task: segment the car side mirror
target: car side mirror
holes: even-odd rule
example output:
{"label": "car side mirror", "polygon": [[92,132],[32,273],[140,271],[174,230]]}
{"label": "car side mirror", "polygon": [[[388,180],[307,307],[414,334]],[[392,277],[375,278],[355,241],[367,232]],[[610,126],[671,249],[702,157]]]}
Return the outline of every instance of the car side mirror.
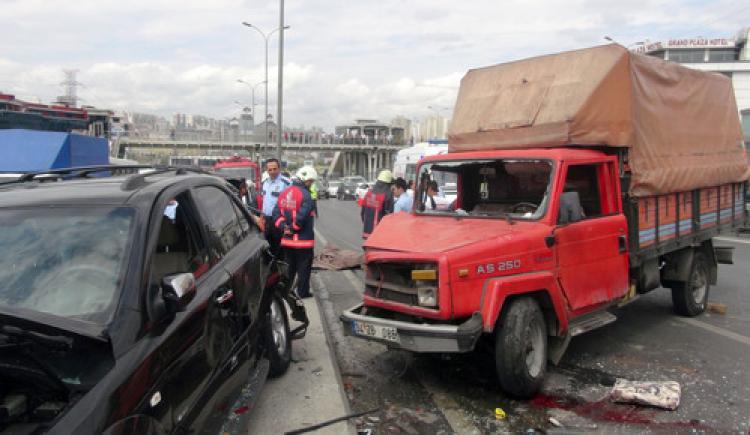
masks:
{"label": "car side mirror", "polygon": [[162,279],[162,297],[169,312],[177,312],[184,311],[197,292],[196,281],[193,273],[180,273],[166,276]]}

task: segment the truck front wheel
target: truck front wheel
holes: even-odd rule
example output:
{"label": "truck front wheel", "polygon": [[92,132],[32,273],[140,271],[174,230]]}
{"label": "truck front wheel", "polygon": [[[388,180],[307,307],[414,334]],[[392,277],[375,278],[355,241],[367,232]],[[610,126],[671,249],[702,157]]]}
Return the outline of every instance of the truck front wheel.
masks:
{"label": "truck front wheel", "polygon": [[547,353],[547,339],[545,319],[536,300],[527,297],[512,301],[500,322],[499,329],[496,334],[495,347],[495,356],[496,368],[501,386],[505,392],[519,398],[528,398],[534,395],[540,387],[546,371]]}
{"label": "truck front wheel", "polygon": [[684,282],[675,282],[672,287],[672,297],[674,310],[677,314],[690,317],[697,316],[705,311],[710,287],[708,263],[705,256],[702,252],[696,251],[693,257],[693,262],[688,280]]}

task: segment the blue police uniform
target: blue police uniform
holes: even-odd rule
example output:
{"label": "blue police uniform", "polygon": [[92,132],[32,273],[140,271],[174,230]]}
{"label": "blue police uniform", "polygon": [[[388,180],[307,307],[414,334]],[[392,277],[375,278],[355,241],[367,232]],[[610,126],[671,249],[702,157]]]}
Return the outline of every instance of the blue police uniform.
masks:
{"label": "blue police uniform", "polygon": [[291,181],[286,177],[279,175],[274,179],[269,178],[262,183],[262,194],[263,198],[262,209],[265,221],[265,236],[269,243],[270,249],[274,256],[279,257],[282,253],[280,243],[282,234],[274,225],[273,217],[273,212],[277,204],[281,192],[291,185]]}

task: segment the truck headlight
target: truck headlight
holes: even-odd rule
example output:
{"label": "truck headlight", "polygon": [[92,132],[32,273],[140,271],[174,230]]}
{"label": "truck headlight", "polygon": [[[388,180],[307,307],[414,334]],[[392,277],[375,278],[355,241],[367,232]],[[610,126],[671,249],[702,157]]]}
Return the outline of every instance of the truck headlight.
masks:
{"label": "truck headlight", "polygon": [[433,307],[437,306],[437,293],[436,288],[432,287],[417,287],[417,291],[418,301],[419,305],[429,307]]}

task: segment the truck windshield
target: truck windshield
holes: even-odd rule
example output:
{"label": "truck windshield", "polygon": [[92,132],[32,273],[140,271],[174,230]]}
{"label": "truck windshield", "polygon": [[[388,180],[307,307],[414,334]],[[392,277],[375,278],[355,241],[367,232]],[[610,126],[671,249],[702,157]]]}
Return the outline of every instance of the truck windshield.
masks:
{"label": "truck windshield", "polygon": [[223,167],[215,170],[219,174],[236,177],[244,177],[248,181],[255,181],[256,172],[255,168],[251,166],[247,166],[243,167],[239,166],[235,166],[233,167]]}
{"label": "truck windshield", "polygon": [[543,160],[508,159],[496,159],[498,160],[444,161],[423,164],[418,175],[418,187],[415,198],[417,213],[428,214],[479,217],[511,217],[515,219],[538,219],[543,216],[547,209],[552,169],[552,162]]}
{"label": "truck windshield", "polygon": [[123,277],[123,270],[134,213],[134,209],[119,207],[66,207],[50,208],[38,209],[0,210],[0,250],[4,253],[0,258],[0,306],[18,307],[60,316],[105,323]]}

